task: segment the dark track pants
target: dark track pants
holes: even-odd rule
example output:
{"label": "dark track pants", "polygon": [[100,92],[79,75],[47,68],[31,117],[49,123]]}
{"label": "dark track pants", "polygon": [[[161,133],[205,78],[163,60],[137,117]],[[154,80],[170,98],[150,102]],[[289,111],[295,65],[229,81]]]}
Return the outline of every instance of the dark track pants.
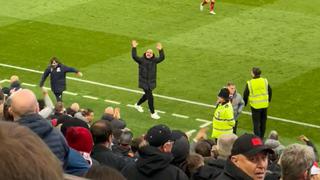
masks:
{"label": "dark track pants", "polygon": [[137,105],[141,105],[143,103],[147,100],[148,100],[148,105],[151,113],[153,114],[155,112],[154,109],[154,103],[152,91],[151,89],[143,89],[145,93],[140,99],[137,104]]}
{"label": "dark track pants", "polygon": [[262,139],[264,138],[265,130],[266,130],[267,112],[267,108],[257,109],[253,109],[255,108],[251,107],[252,117],[254,132],[254,134],[258,136]]}
{"label": "dark track pants", "polygon": [[56,96],[56,101],[58,102],[62,102],[62,96],[63,92],[54,92],[55,98]]}

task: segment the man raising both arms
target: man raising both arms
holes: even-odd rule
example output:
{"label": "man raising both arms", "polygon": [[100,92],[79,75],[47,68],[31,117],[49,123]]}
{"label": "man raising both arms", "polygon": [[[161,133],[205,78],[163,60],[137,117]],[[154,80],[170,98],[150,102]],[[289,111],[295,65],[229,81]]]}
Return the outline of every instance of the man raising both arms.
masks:
{"label": "man raising both arms", "polygon": [[140,99],[135,105],[135,107],[139,112],[143,112],[143,108],[142,108],[141,104],[148,100],[148,103],[151,114],[151,118],[155,119],[159,119],[161,117],[155,112],[154,108],[154,104],[152,90],[156,89],[156,80],[157,68],[157,64],[163,61],[165,57],[164,54],[161,43],[157,43],[156,49],[157,48],[159,52],[159,57],[156,57],[151,49],[146,50],[142,57],[138,57],[136,48],[138,44],[137,41],[133,40],[132,43],[132,57],[139,65],[139,88],[143,89],[144,93],[144,94]]}

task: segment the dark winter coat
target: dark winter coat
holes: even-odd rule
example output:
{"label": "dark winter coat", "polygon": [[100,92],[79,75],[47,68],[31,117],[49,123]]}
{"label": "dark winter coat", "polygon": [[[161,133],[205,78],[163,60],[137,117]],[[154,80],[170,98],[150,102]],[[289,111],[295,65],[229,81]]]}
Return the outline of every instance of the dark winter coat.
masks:
{"label": "dark winter coat", "polygon": [[218,158],[219,159],[210,159],[207,164],[209,164],[207,165],[215,169],[219,174],[223,172],[226,162],[226,160]]}
{"label": "dark winter coat", "polygon": [[58,159],[62,161],[65,165],[67,161],[69,150],[69,148],[65,139],[61,133],[56,129],[54,129],[50,123],[39,115],[37,114],[29,114],[24,116],[20,119],[17,122],[21,125],[25,126],[29,128],[41,138],[48,146],[51,150],[57,157]]}
{"label": "dark winter coat", "polygon": [[66,73],[71,72],[78,73],[79,71],[74,68],[66,66],[62,64],[57,64],[59,65],[55,68],[53,68],[50,66],[47,67],[42,76],[42,78],[40,82],[40,87],[42,87],[43,86],[46,79],[49,75],[50,73],[51,90],[55,93],[60,93],[66,90]]}
{"label": "dark winter coat", "polygon": [[212,180],[216,179],[217,176],[219,176],[220,172],[216,169],[211,166],[205,165],[197,169],[197,171],[193,174],[192,175],[190,179],[193,180]]}
{"label": "dark winter coat", "polygon": [[215,179],[218,180],[254,180],[239,168],[233,164],[230,160],[227,160],[224,171]]}
{"label": "dark winter coat", "polygon": [[153,56],[153,57],[149,59],[145,57],[145,55],[142,57],[138,57],[136,48],[132,48],[132,57],[139,65],[139,88],[145,89],[148,90],[152,90],[156,88],[157,65],[159,63],[165,59],[165,57],[163,49],[162,48],[159,52],[159,57],[157,57]]}
{"label": "dark winter coat", "polygon": [[129,180],[150,180],[148,179],[157,180],[188,180],[188,178],[182,170],[175,166],[170,164],[173,158],[172,153],[165,153],[161,152],[158,148],[150,146],[140,148],[139,153],[138,161],[134,164],[126,166],[121,173]]}
{"label": "dark winter coat", "polygon": [[124,159],[122,159],[122,157],[114,153],[108,148],[106,147],[102,144],[97,144],[96,146],[95,144],[91,153],[91,157],[98,161],[101,165],[105,165],[113,168],[119,171],[121,171],[124,167],[126,165]]}

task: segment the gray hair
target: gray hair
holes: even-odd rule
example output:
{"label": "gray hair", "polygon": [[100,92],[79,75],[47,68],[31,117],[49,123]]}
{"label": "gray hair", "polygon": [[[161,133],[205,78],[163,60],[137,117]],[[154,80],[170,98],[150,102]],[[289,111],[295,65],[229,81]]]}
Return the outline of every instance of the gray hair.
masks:
{"label": "gray hair", "polygon": [[303,175],[312,165],[315,159],[315,156],[313,151],[311,147],[305,145],[297,144],[292,144],[287,147],[284,150],[280,159],[280,163],[282,170],[282,176],[283,180],[300,179]]}

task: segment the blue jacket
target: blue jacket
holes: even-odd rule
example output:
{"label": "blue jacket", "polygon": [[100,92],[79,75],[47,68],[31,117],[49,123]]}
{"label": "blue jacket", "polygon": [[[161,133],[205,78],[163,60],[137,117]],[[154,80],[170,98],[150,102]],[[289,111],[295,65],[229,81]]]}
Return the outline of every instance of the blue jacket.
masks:
{"label": "blue jacket", "polygon": [[66,73],[71,72],[78,73],[79,71],[74,68],[66,66],[62,64],[57,64],[59,65],[55,68],[53,68],[50,66],[47,67],[42,76],[42,78],[40,82],[40,87],[42,87],[43,86],[46,79],[49,75],[50,73],[51,90],[55,93],[60,93],[66,90]]}
{"label": "blue jacket", "polygon": [[65,171],[66,173],[78,176],[84,176],[88,171],[90,167],[89,163],[84,159],[80,153],[75,150],[71,148],[70,149],[68,159],[67,167]]}
{"label": "blue jacket", "polygon": [[25,126],[29,128],[41,138],[48,146],[51,150],[56,156],[62,162],[64,166],[66,165],[69,152],[69,146],[68,146],[66,141],[62,134],[56,129],[54,129],[50,123],[39,115],[35,113],[36,114],[29,114],[24,116],[20,119],[17,122],[21,125]]}

